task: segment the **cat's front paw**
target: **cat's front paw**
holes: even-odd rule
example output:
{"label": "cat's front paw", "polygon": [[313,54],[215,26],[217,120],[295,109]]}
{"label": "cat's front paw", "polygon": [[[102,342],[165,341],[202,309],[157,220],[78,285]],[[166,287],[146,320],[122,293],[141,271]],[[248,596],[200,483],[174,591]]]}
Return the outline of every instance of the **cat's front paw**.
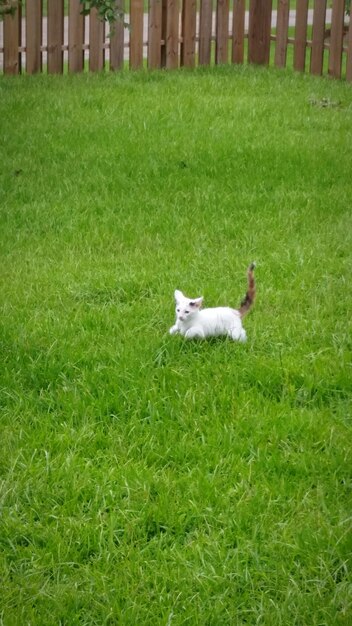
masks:
{"label": "cat's front paw", "polygon": [[178,332],[178,328],[177,325],[173,325],[169,330],[169,334],[172,335],[176,334]]}

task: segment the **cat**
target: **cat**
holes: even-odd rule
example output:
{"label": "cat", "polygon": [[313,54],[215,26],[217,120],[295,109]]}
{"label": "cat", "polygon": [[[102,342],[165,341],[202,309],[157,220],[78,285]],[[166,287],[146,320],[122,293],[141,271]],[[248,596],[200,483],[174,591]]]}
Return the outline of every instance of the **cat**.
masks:
{"label": "cat", "polygon": [[246,332],[242,325],[242,319],[252,306],[256,295],[256,288],[254,276],[255,263],[251,263],[247,271],[248,286],[246,294],[240,305],[239,309],[233,309],[229,307],[221,307],[201,309],[203,301],[203,297],[191,299],[186,296],[179,290],[175,290],[174,294],[176,305],[176,322],[169,330],[169,334],[179,334],[188,339],[202,339],[213,336],[219,336],[224,335],[229,337],[233,340],[242,342],[246,341]]}

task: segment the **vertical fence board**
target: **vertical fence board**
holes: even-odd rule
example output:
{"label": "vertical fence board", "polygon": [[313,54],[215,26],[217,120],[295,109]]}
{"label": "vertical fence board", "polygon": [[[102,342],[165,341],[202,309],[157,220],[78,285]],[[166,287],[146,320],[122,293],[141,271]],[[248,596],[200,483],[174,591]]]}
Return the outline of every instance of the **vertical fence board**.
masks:
{"label": "vertical fence board", "polygon": [[27,0],[26,3],[26,72],[30,74],[42,71],[42,55],[41,51],[42,39],[42,0]]}
{"label": "vertical fence board", "polygon": [[82,71],[84,67],[84,53],[83,49],[84,37],[84,16],[81,14],[82,6],[78,0],[69,0],[69,17],[68,40],[68,45],[69,49],[68,54],[68,60],[69,72],[73,73]]}
{"label": "vertical fence board", "polygon": [[167,0],[162,0],[162,23],[161,27],[162,31],[161,36],[162,41],[161,46],[161,66],[162,68],[166,68],[166,48],[167,26]]}
{"label": "vertical fence board", "polygon": [[123,14],[124,15],[124,0],[116,0],[116,6],[121,13],[120,18],[116,22],[113,27],[109,40],[110,44],[110,68],[112,71],[119,70],[123,68],[124,60],[124,32],[125,30]]}
{"label": "vertical fence board", "polygon": [[289,14],[290,4],[289,0],[279,0],[277,10],[277,31],[276,35],[275,56],[275,65],[278,67],[284,67],[286,66],[288,35]]}
{"label": "vertical fence board", "polygon": [[232,63],[243,64],[244,60],[244,44],[245,22],[245,0],[234,0],[233,9],[232,41]]}
{"label": "vertical fence board", "polygon": [[130,69],[136,69],[141,68],[143,64],[143,21],[144,15],[143,0],[131,0],[130,5]]}
{"label": "vertical fence board", "polygon": [[223,64],[228,62],[228,50],[229,28],[229,0],[217,0],[216,23],[216,36],[215,59],[216,64]]}
{"label": "vertical fence board", "polygon": [[352,19],[350,18],[347,47],[347,55],[346,74],[346,78],[348,81],[352,81]]}
{"label": "vertical fence board", "polygon": [[150,0],[149,5],[148,43],[148,67],[152,69],[161,67],[161,49],[162,27],[162,0]]}
{"label": "vertical fence board", "polygon": [[314,5],[313,30],[310,71],[312,74],[321,75],[323,67],[324,43],[326,7],[326,0],[315,0]]}
{"label": "vertical fence board", "polygon": [[295,41],[294,46],[294,69],[298,71],[304,71],[305,69],[306,48],[307,36],[308,5],[308,0],[297,0],[296,9]]}
{"label": "vertical fence board", "polygon": [[89,21],[89,67],[90,71],[101,71],[104,67],[104,63],[105,55],[103,47],[104,42],[105,26],[104,22],[98,17],[98,12],[96,8],[92,8],[90,12]]}
{"label": "vertical fence board", "polygon": [[21,16],[21,8],[20,4],[13,15],[7,14],[4,15],[3,26],[4,48],[4,74],[17,74],[21,72],[21,56],[19,50],[21,43],[21,27],[22,23]]}
{"label": "vertical fence board", "polygon": [[196,0],[183,0],[182,15],[182,32],[181,55],[181,65],[188,67],[195,67],[195,52],[196,30],[196,20],[197,4]]}
{"label": "vertical fence board", "polygon": [[47,39],[48,43],[48,73],[63,73],[63,52],[62,48],[64,40],[64,5],[63,0],[48,0],[48,19],[47,23],[48,27]]}
{"label": "vertical fence board", "polygon": [[166,7],[167,12],[166,17],[166,67],[169,69],[174,69],[178,67],[179,63],[179,5],[178,0],[167,0]]}
{"label": "vertical fence board", "polygon": [[212,0],[201,0],[200,9],[199,34],[199,65],[210,65],[211,57],[211,47],[212,25]]}
{"label": "vertical fence board", "polygon": [[249,63],[268,65],[270,58],[270,46],[271,24],[272,0],[250,0],[249,18],[248,49],[248,59]]}
{"label": "vertical fence board", "polygon": [[345,0],[334,0],[332,7],[332,16],[331,31],[329,55],[329,66],[328,71],[330,75],[337,78],[341,78],[342,55],[343,41],[344,31],[343,33],[345,6]]}

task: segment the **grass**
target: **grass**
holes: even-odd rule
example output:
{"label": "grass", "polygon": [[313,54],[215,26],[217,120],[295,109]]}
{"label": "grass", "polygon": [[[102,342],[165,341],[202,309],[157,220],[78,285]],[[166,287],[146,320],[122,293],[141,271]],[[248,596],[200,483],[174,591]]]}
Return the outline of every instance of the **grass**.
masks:
{"label": "grass", "polygon": [[[1,580],[0,621],[1,625],[183,625],[348,626],[352,619],[351,592],[351,213],[352,91],[346,83],[266,69],[221,67],[198,71],[0,78],[1,336]],[[245,322],[248,344],[238,345],[226,340],[188,343],[167,333],[174,320],[173,290],[177,287],[192,296],[204,295],[206,305],[238,304],[244,293],[246,265],[257,260],[258,302]]]}

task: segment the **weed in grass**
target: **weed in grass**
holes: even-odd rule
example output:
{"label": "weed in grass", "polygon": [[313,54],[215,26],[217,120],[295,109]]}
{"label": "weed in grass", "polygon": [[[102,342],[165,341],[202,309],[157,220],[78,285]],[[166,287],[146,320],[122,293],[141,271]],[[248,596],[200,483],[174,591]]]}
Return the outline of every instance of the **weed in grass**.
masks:
{"label": "weed in grass", "polygon": [[[1,79],[1,291],[1,574],[2,578],[1,621],[5,624],[180,624],[348,625],[351,620],[351,342],[350,338],[351,202],[350,179],[352,98],[349,84],[263,69],[226,67],[193,71]],[[195,344],[167,335],[174,318],[173,289],[204,294],[206,306],[238,305],[244,291],[244,269],[250,260],[257,259],[258,296],[254,310],[246,320],[247,345],[220,339]]]}

